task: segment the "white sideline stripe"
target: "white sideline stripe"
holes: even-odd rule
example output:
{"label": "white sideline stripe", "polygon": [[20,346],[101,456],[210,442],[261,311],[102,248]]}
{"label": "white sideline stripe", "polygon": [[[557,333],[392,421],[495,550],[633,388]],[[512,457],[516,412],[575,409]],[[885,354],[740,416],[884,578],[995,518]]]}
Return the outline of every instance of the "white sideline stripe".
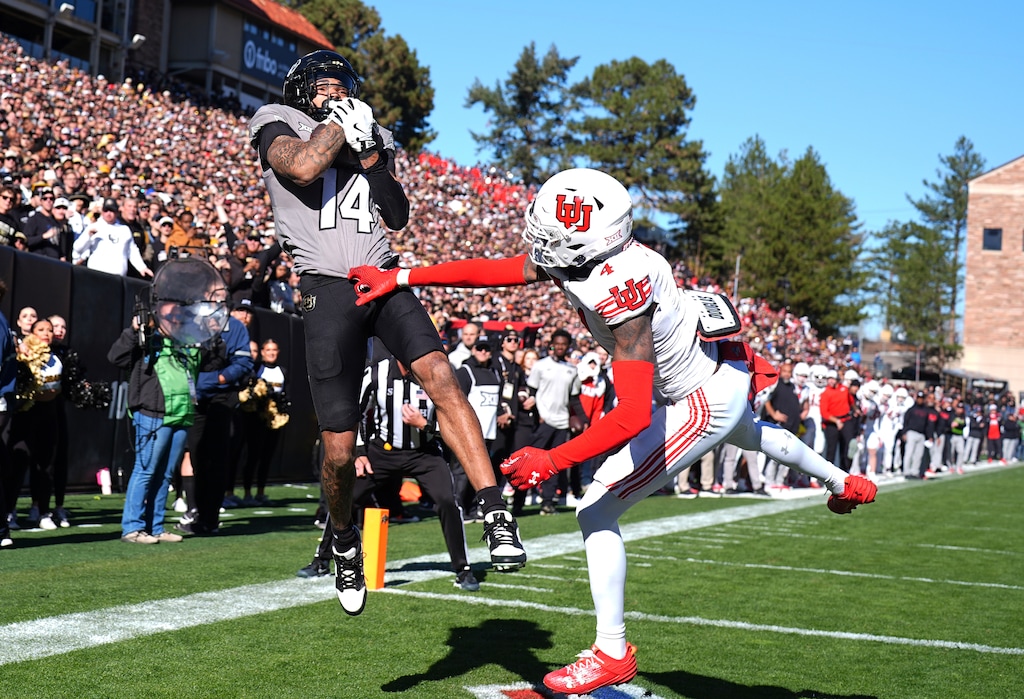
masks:
{"label": "white sideline stripe", "polygon": [[[295,578],[114,607],[8,624],[0,627],[0,665],[53,656],[100,645],[272,611],[322,602],[336,596],[330,576],[313,580]],[[622,525],[621,532],[626,542],[726,524],[763,516],[798,510],[822,504],[815,500],[760,501],[755,504],[689,515],[683,515]],[[386,584],[391,585],[450,576],[449,559],[445,553],[393,562],[386,574]],[[583,549],[582,536],[577,532],[527,540],[527,549],[532,561],[578,553]],[[524,602],[501,602],[463,595],[439,595],[435,598],[478,604],[545,607]],[[470,560],[476,562],[489,561],[487,548],[479,547],[470,550]],[[722,621],[721,625],[757,629],[755,625]],[[976,649],[970,644],[948,643],[943,647]],[[988,652],[1024,653],[1024,649],[1002,649]],[[569,567],[541,563],[537,568]],[[562,613],[592,614],[581,609]],[[423,570],[424,563],[436,566],[434,570]],[[414,593],[385,588],[385,592]],[[917,642],[901,638],[900,643]]]}
{"label": "white sideline stripe", "polygon": [[[677,617],[636,612],[626,612],[625,617],[630,620],[652,622],[704,626],[838,639],[874,642],[922,647],[975,651],[981,653],[1012,655],[1024,655],[1024,648],[1002,647],[964,642],[909,638],[894,636],[800,628],[697,617]],[[411,597],[494,607],[526,609],[576,616],[594,616],[594,611],[568,607],[558,607],[519,600],[504,600],[433,593],[391,588],[387,588],[383,592]]]}

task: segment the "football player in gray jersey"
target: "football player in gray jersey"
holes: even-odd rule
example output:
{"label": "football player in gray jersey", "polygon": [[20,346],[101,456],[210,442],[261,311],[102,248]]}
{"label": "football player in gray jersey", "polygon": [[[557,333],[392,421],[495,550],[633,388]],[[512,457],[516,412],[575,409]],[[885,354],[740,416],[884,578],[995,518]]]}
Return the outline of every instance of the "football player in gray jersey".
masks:
{"label": "football player in gray jersey", "polygon": [[527,561],[514,520],[504,507],[477,419],[459,387],[432,322],[414,294],[408,290],[359,307],[352,283],[347,278],[350,269],[362,265],[390,268],[398,262],[388,243],[386,227],[399,231],[409,220],[409,203],[394,173],[395,148],[392,134],[375,123],[370,107],[358,99],[360,79],[347,60],[335,52],[320,50],[303,56],[290,69],[283,84],[283,103],[260,107],[250,122],[250,141],[259,153],[264,181],[270,194],[278,236],[300,275],[309,383],[325,450],[322,480],[335,533],[334,546],[338,596],[344,611],[354,616],[362,611],[366,598],[359,533],[351,520],[356,432],[359,421],[359,394],[369,338],[376,336],[407,367],[434,402],[440,433],[466,470],[485,516],[484,535],[496,570],[515,570]]}

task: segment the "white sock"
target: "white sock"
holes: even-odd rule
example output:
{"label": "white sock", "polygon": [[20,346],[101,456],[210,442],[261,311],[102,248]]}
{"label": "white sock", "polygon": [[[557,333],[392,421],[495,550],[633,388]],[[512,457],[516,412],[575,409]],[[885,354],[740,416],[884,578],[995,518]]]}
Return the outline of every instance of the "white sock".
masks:
{"label": "white sock", "polygon": [[625,625],[623,624],[616,630],[602,629],[598,629],[595,644],[601,651],[613,659],[620,660],[626,656],[626,648]]}

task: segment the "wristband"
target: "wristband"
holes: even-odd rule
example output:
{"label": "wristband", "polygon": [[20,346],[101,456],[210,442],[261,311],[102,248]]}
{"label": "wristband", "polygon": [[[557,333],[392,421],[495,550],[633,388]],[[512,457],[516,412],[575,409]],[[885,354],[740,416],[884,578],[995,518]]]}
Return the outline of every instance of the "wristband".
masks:
{"label": "wristband", "polygon": [[401,287],[408,287],[409,283],[410,269],[402,268],[398,270],[395,278],[396,286]]}

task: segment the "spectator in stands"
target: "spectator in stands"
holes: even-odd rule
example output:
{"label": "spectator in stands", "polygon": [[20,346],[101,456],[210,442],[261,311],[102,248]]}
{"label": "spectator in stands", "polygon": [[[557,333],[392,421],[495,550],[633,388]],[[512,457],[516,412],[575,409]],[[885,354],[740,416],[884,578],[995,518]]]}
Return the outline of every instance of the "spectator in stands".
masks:
{"label": "spectator in stands", "polygon": [[143,261],[130,229],[118,221],[119,205],[115,199],[108,198],[103,201],[101,212],[101,220],[88,225],[74,245],[74,254],[77,260],[82,260],[91,269],[125,277],[129,262],[141,276],[151,278],[153,274]]}
{"label": "spectator in stands", "polygon": [[458,369],[466,359],[472,356],[472,350],[477,341],[480,336],[480,326],[472,322],[468,322],[461,329],[459,343],[448,354],[448,358],[453,368]]}
{"label": "spectator in stands", "polygon": [[16,323],[15,334],[16,339],[21,340],[31,334],[32,328],[38,319],[37,309],[27,306],[20,309]]}
{"label": "spectator in stands", "polygon": [[10,185],[5,185],[0,188],[0,245],[13,245],[14,234],[21,231],[21,223],[19,218],[14,214],[16,201],[20,201],[20,192],[14,187]]}
{"label": "spectator in stands", "polygon": [[[155,254],[146,220],[140,216],[139,201],[131,196],[126,196],[121,200],[118,213],[120,222],[130,230],[134,244],[144,264],[151,267],[155,258]],[[130,276],[143,276],[133,267],[126,269],[126,273]]]}
{"label": "spectator in stands", "polygon": [[291,284],[292,270],[292,265],[285,259],[278,258],[271,262],[268,280],[266,284],[269,297],[269,308],[277,313],[285,313],[297,316],[298,310],[294,301],[295,289]]}
{"label": "spectator in stands", "polygon": [[30,215],[24,227],[24,231],[30,251],[39,254],[56,259],[61,259],[63,250],[67,244],[67,235],[65,227],[59,224],[54,214],[54,210],[56,197],[51,186],[40,187],[35,193],[39,200],[39,208]]}

